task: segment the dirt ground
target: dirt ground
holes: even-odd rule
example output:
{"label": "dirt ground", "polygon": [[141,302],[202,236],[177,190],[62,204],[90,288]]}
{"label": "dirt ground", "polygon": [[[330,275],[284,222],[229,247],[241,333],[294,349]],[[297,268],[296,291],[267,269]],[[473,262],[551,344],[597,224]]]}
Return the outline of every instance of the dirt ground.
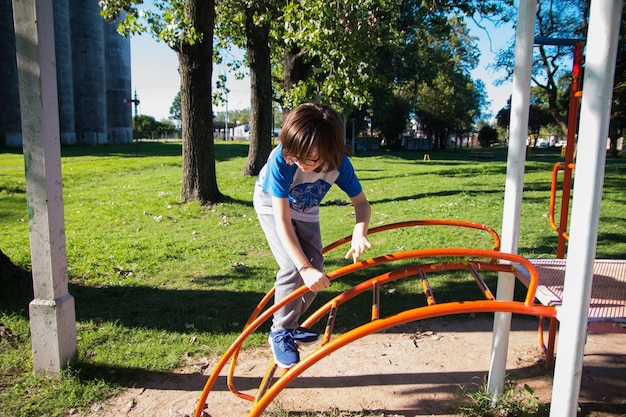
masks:
{"label": "dirt ground", "polygon": [[[267,410],[306,411],[374,411],[381,416],[453,416],[460,399],[460,385],[472,388],[483,383],[488,371],[491,345],[492,320],[480,318],[464,319],[437,318],[422,321],[363,338],[331,354],[306,371],[278,396]],[[120,395],[101,404],[95,404],[87,415],[73,414],[79,417],[177,417],[192,416],[200,394],[218,358],[196,358],[189,366],[128,389]],[[613,416],[626,416],[626,333],[616,334],[589,334],[586,343],[579,403],[583,415],[602,417]],[[541,401],[550,402],[553,388],[551,371],[546,370],[537,335],[536,319],[514,318],[509,344],[507,373],[521,385],[528,384]],[[240,355],[234,383],[239,391],[254,395],[271,358],[269,347],[243,351]],[[207,400],[205,417],[239,417],[248,416],[252,403],[234,396],[226,387],[226,366]]]}

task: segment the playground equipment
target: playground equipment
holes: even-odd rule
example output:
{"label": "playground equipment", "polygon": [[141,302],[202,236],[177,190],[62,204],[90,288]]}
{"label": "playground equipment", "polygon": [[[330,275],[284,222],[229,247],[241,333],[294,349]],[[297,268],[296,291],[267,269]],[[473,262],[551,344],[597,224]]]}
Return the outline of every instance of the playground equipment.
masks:
{"label": "playground equipment", "polygon": [[[603,183],[609,120],[623,0],[592,0],[590,4],[589,24],[587,32],[585,66],[578,133],[576,173],[577,179],[573,189],[570,235],[567,251],[568,258],[563,279],[563,302],[559,309],[559,341],[554,372],[554,385],[560,388],[552,392],[550,417],[568,417],[576,415],[583,365],[583,355],[588,325],[599,218],[599,212]],[[528,134],[528,115],[535,20],[537,1],[518,2],[515,50],[515,64],[512,89],[510,134],[502,228],[502,251],[517,254],[524,177],[525,145]],[[501,390],[506,371],[506,356],[510,326],[510,313],[496,313],[491,364],[487,389],[493,394]],[[499,299],[512,299],[512,289],[498,294]],[[573,147],[567,146],[566,152],[574,152]]]}
{"label": "playground equipment", "polygon": [[[564,257],[566,245],[569,240],[568,227],[570,198],[572,177],[576,166],[574,162],[574,134],[568,136],[568,149],[565,155],[565,161],[555,163],[552,173],[550,199],[548,216],[551,228],[557,232],[558,239],[556,259],[543,259],[531,260],[539,272],[541,279],[536,298],[544,305],[552,305],[559,309],[563,302],[563,291],[566,263]],[[593,263],[592,280],[587,331],[593,333],[621,333],[626,332],[626,260],[611,260],[595,259]],[[554,346],[557,323],[556,317],[550,321],[548,343],[544,343],[542,337],[540,342],[546,356],[546,366],[550,367],[554,354]],[[558,178],[560,171],[564,171],[561,189],[561,208],[558,226],[555,219],[556,202],[559,189]],[[581,94],[573,93],[570,101],[574,102]],[[540,332],[543,327],[543,318],[540,318],[539,325]],[[572,90],[578,88],[573,81]],[[570,126],[570,131],[574,130],[575,126]],[[569,108],[571,112],[578,109]]]}
{"label": "playground equipment", "polygon": [[[593,267],[593,280],[591,294],[588,331],[597,333],[604,332],[626,332],[626,260],[595,259]],[[558,253],[556,259],[540,259],[531,261],[539,269],[541,280],[537,297],[542,304],[560,306],[562,302],[563,285],[566,262]],[[555,217],[556,196],[558,191],[558,172],[568,166],[572,171],[575,167],[575,163],[559,162],[554,165],[552,175],[549,214],[550,227],[558,233],[559,245],[557,251],[570,239],[566,229],[568,218],[561,213],[561,224],[556,226]],[[569,193],[563,192],[561,199],[569,198]],[[554,333],[556,325],[552,324],[550,333]],[[569,185],[564,179],[562,187]],[[566,204],[562,201],[562,208]]]}
{"label": "playground equipment", "polygon": [[[228,388],[236,397],[253,402],[248,417],[259,416],[280,392],[307,369],[333,352],[363,337],[403,324],[433,317],[468,313],[491,312],[504,312],[550,318],[556,317],[555,306],[535,304],[539,276],[533,264],[521,256],[500,252],[500,237],[491,227],[476,223],[452,220],[422,220],[390,224],[370,229],[369,235],[390,230],[426,226],[450,226],[485,231],[491,236],[494,246],[490,249],[464,248],[436,248],[400,251],[357,262],[337,269],[328,273],[331,282],[357,271],[388,264],[400,263],[399,267],[367,279],[334,297],[303,321],[302,326],[311,327],[327,316],[321,345],[288,370],[284,370],[279,377],[275,378],[277,365],[272,362],[262,378],[256,395],[250,395],[237,390],[233,381],[237,360],[241,347],[247,338],[272,316],[276,310],[308,291],[305,285],[278,303],[266,308],[274,293],[273,289],[266,294],[252,313],[241,334],[230,346],[215,366],[204,388],[197,404],[194,416],[201,417],[209,394],[224,367],[230,362],[227,380]],[[464,270],[477,285],[484,299],[478,300],[461,300],[437,303],[428,275]],[[381,315],[381,287],[386,284],[410,277],[417,277],[426,300],[424,304],[385,316]],[[372,302],[370,320],[342,334],[334,335],[334,327],[341,305],[367,291],[372,293]],[[498,301],[484,279],[484,274],[489,273],[508,273],[520,280],[528,288],[523,301]],[[352,236],[347,236],[323,248],[325,253],[350,241]]]}
{"label": "playground equipment", "polygon": [[[579,41],[574,44],[574,54],[570,92],[569,110],[568,117],[568,131],[565,152],[565,159],[564,163],[559,163],[555,165],[553,172],[551,203],[550,206],[552,215],[551,220],[551,225],[559,234],[557,249],[557,258],[564,259],[566,242],[569,238],[566,232],[568,222],[573,170],[575,166],[574,162],[576,142],[576,129],[579,111],[580,99],[582,97],[581,84],[580,80],[583,60],[583,51],[584,43]],[[556,176],[560,168],[564,171],[559,225],[557,227],[553,219],[554,209],[553,203],[556,184]]]}
{"label": "playground equipment", "polygon": [[[576,138],[580,101],[582,96],[581,83],[581,76],[584,42],[577,40],[556,40],[562,44],[574,45],[574,54],[568,118],[568,132],[563,162],[558,162],[553,166],[549,210],[549,220],[551,228],[557,232],[558,239],[556,255],[556,259],[532,260],[541,275],[541,282],[536,296],[543,305],[551,305],[559,309],[563,302],[563,292],[566,264],[565,255],[567,242],[569,241],[568,226],[573,173],[576,167],[575,160]],[[592,280],[588,318],[587,332],[626,332],[626,261],[593,259]],[[557,318],[550,320],[548,345],[542,343],[546,358],[546,365],[550,366],[553,358],[555,335],[557,328]],[[560,203],[559,224],[555,222],[555,213],[558,188],[558,175],[563,170]],[[535,42],[554,43],[554,39],[536,39]],[[543,318],[539,318],[539,328],[543,329]]]}

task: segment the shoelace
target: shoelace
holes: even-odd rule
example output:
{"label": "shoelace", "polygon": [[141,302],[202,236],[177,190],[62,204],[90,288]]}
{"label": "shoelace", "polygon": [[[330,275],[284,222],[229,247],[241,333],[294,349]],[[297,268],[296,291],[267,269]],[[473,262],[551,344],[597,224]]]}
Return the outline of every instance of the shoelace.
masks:
{"label": "shoelace", "polygon": [[291,333],[292,332],[285,331],[280,333],[275,336],[274,337],[275,342],[279,344],[281,343],[285,346],[283,346],[283,350],[286,351],[289,349],[293,350],[297,350],[299,348],[298,347]]}

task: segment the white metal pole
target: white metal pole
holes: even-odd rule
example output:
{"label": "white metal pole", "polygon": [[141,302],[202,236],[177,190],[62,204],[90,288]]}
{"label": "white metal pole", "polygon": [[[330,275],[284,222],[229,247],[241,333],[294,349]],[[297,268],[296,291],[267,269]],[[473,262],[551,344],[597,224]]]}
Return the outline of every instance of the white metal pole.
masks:
{"label": "white metal pole", "polygon": [[224,138],[227,142],[229,139],[229,132],[228,117],[229,119],[228,110],[228,95],[226,95],[225,110],[225,129]]}
{"label": "white metal pole", "polygon": [[[507,168],[504,201],[501,250],[508,253],[517,254],[518,244],[526,153],[526,144],[528,129],[531,72],[532,62],[536,0],[519,0],[518,5],[512,101],[511,102],[510,135],[508,146]],[[495,313],[494,318],[494,326],[488,384],[488,389],[491,396],[503,391],[511,318],[511,313]],[[499,273],[497,298],[501,300],[513,300],[515,280],[511,273]]]}
{"label": "white metal pole", "polygon": [[559,313],[560,324],[550,417],[563,417],[576,416],[582,371],[584,347],[586,337],[593,268],[596,252],[600,205],[602,193],[610,112],[612,100],[618,38],[622,13],[622,0],[592,0],[589,20],[578,145],[572,214],[563,293],[563,303]]}

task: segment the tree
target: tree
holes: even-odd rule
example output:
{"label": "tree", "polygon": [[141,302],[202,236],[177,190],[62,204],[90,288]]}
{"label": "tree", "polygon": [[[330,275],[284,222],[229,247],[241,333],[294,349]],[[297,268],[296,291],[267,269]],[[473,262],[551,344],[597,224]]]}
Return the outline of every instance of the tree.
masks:
{"label": "tree", "polygon": [[432,80],[423,82],[418,87],[418,98],[415,111],[423,127],[428,133],[428,137],[434,137],[436,146],[443,149],[447,145],[449,134],[454,131],[458,134],[469,131],[480,114],[479,108],[484,100],[484,92],[474,84],[469,76],[453,71],[448,71],[444,69]]}
{"label": "tree", "polygon": [[464,99],[469,105],[469,117],[457,117],[455,123],[461,121],[464,129],[468,119],[476,120],[484,103],[484,89],[477,85],[468,89],[467,80],[471,80],[470,71],[478,64],[478,51],[473,38],[468,35],[462,16],[471,16],[475,13],[490,15],[501,11],[501,2],[479,1],[446,1],[433,3],[411,0],[393,1],[379,0],[336,2],[330,8],[327,2],[311,1],[290,3],[291,7],[285,8],[283,19],[285,25],[277,30],[275,37],[281,40],[276,56],[275,75],[280,76],[279,95],[283,105],[287,107],[312,97],[314,92],[324,101],[346,114],[368,108],[373,125],[380,128],[379,121],[388,125],[390,116],[382,103],[391,103],[391,97],[409,101],[410,105],[402,114],[395,115],[399,125],[403,126],[419,98],[419,86],[423,83],[429,84],[443,69],[453,68],[459,75],[459,86],[471,95],[455,98],[456,112],[460,112]]}
{"label": "tree", "polygon": [[243,169],[243,175],[257,175],[265,163],[272,149],[272,129],[273,111],[272,100],[273,96],[271,76],[270,48],[269,43],[270,21],[262,18],[266,16],[270,10],[264,2],[251,2],[245,11],[245,23],[246,49],[250,72],[251,98],[251,129],[250,136],[255,139],[250,141],[247,161]]}
{"label": "tree", "polygon": [[478,135],[478,139],[481,146],[486,148],[491,146],[491,144],[498,142],[498,133],[496,129],[486,124],[479,129]]}
{"label": "tree", "polygon": [[[273,106],[273,94],[271,72],[270,37],[270,25],[279,15],[282,2],[274,1],[257,2],[242,0],[223,0],[218,3],[218,15],[219,22],[216,32],[220,47],[225,50],[232,44],[245,49],[250,72],[251,97],[250,108],[250,124],[251,128],[247,160],[243,169],[243,174],[253,176],[258,174],[265,163],[272,148]],[[241,63],[231,64],[237,68]]]}
{"label": "tree", "polygon": [[[257,96],[251,100],[251,125],[265,126],[269,121],[262,104],[268,95],[267,82],[273,78],[275,99],[285,112],[304,101],[320,100],[331,105],[345,116],[362,109],[372,102],[372,93],[377,87],[388,88],[382,97],[408,97],[405,93],[436,72],[428,72],[429,61],[422,61],[418,52],[427,51],[429,47],[427,33],[438,33],[442,39],[451,32],[446,17],[454,9],[470,17],[475,13],[490,15],[501,10],[501,2],[476,0],[425,2],[418,0],[350,0],[339,2],[307,0],[253,2],[245,0],[224,0],[220,4],[218,35],[223,45],[230,42],[245,48],[248,54],[252,91]],[[265,158],[267,141],[259,129],[259,134],[253,131],[247,167],[261,155]],[[469,55],[448,53],[457,67],[461,68]],[[449,51],[462,50],[449,41]],[[268,50],[271,54],[271,66],[265,59]],[[243,173],[254,174],[254,170],[246,168]],[[451,37],[457,42],[463,37]]]}
{"label": "tree", "polygon": [[10,310],[19,311],[28,311],[28,306],[33,297],[33,281],[31,271],[14,264],[9,257],[0,250],[0,271],[3,271],[0,275],[0,307]]}
{"label": "tree", "polygon": [[[556,124],[552,113],[547,102],[547,98],[544,88],[536,87],[531,87],[531,91],[529,109],[528,130],[531,135],[548,134],[557,134],[562,128]],[[509,98],[505,107],[500,110],[496,117],[496,125],[508,131],[510,124],[511,99]],[[567,97],[569,97],[569,82],[559,82],[558,97],[562,107],[566,107],[569,102]]]}
{"label": "tree", "polygon": [[[611,156],[617,156],[617,143],[620,136],[623,138],[626,125],[626,49],[622,39],[621,46],[618,50],[617,55],[612,105],[610,120],[609,136],[611,140],[610,153]],[[624,8],[621,21],[621,34],[626,33],[626,8]]]}
{"label": "tree", "polygon": [[[586,36],[588,12],[588,0],[553,0],[546,2],[538,2],[536,15],[535,38],[542,41],[535,43],[531,77],[534,84],[544,91],[548,110],[565,135],[567,135],[567,102],[563,108],[563,101],[559,101],[559,80],[565,75],[569,75],[572,68],[573,47],[571,43],[556,43],[557,40],[583,40]],[[513,74],[514,44],[512,40],[508,47],[498,52],[492,67],[505,70],[506,74],[503,79],[510,79]]]}
{"label": "tree", "polygon": [[181,120],[181,99],[180,90],[174,98],[169,110],[169,118],[172,120]]}
{"label": "tree", "polygon": [[152,138],[152,133],[158,131],[158,123],[154,117],[146,115],[139,115],[133,118],[133,129],[135,133],[135,138]]}
{"label": "tree", "polygon": [[376,125],[380,130],[387,144],[392,148],[399,146],[399,138],[401,134],[407,127],[407,116],[411,110],[410,102],[405,98],[392,94],[388,95],[378,94],[374,94],[374,98],[372,106],[372,111],[377,114]]}
{"label": "tree", "polygon": [[154,37],[167,43],[176,53],[178,58],[181,87],[180,91],[182,134],[182,180],[181,199],[186,202],[198,199],[202,205],[217,203],[222,197],[217,184],[216,175],[212,112],[212,78],[213,36],[215,16],[215,7],[214,0],[153,0],[153,8],[146,8],[140,11],[137,6],[143,4],[142,0],[100,0],[101,12],[106,19],[115,20],[125,11],[117,29],[124,37],[150,31]]}

